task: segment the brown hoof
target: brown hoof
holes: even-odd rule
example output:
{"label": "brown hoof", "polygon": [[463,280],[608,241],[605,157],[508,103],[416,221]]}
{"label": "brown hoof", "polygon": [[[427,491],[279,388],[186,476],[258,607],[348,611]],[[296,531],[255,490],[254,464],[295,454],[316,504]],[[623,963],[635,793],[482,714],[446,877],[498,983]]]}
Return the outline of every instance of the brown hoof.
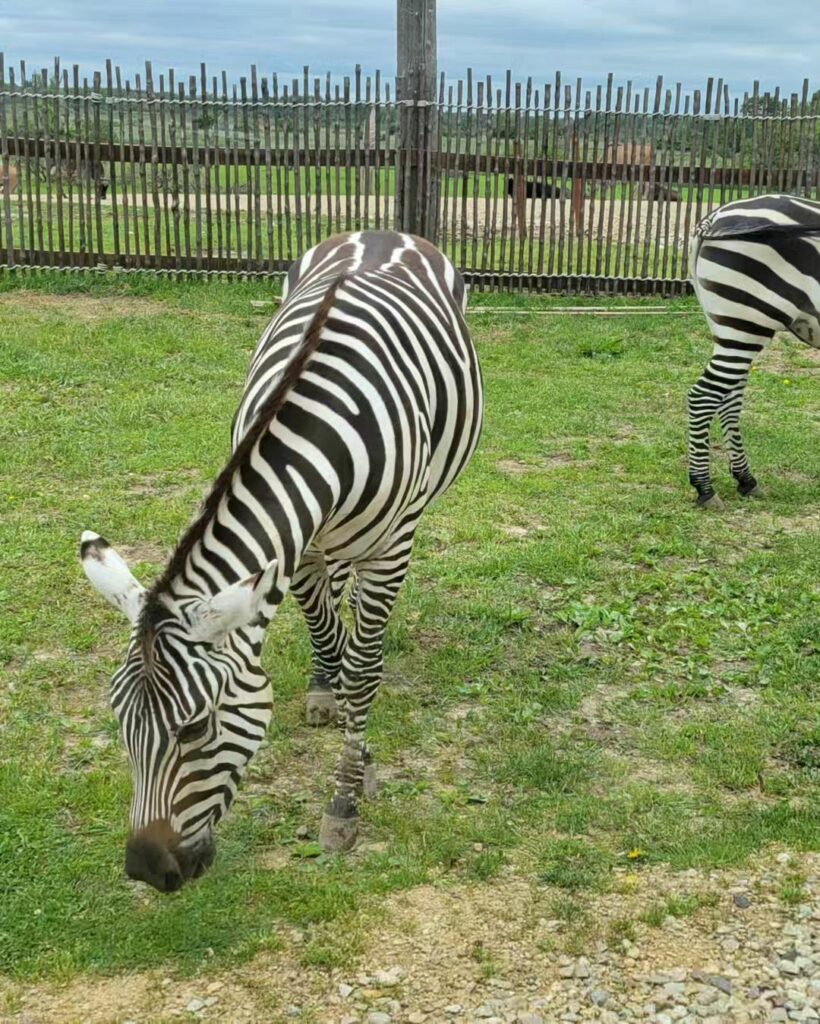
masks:
{"label": "brown hoof", "polygon": [[362,798],[371,800],[377,797],[379,788],[377,775],[374,763],[369,763],[365,766],[362,781]]}
{"label": "brown hoof", "polygon": [[320,727],[335,724],[338,717],[338,710],[336,700],[331,690],[316,690],[308,692],[306,699],[306,721],[309,726]]}
{"label": "brown hoof", "polygon": [[716,494],[714,494],[698,507],[715,511],[722,511],[725,507],[723,500]]}
{"label": "brown hoof", "polygon": [[356,842],[358,834],[358,824],[359,820],[357,816],[345,817],[336,817],[325,812],[322,817],[319,835],[319,842],[324,852],[346,852],[352,849]]}

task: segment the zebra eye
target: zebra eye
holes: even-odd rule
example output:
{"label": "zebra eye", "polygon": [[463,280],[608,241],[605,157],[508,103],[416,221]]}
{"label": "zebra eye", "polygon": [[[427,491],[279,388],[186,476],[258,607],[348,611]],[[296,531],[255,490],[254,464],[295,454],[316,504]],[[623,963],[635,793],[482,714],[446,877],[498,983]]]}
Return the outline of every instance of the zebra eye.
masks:
{"label": "zebra eye", "polygon": [[178,740],[183,743],[189,743],[201,738],[207,733],[210,718],[206,717],[189,723],[180,728],[177,733]]}

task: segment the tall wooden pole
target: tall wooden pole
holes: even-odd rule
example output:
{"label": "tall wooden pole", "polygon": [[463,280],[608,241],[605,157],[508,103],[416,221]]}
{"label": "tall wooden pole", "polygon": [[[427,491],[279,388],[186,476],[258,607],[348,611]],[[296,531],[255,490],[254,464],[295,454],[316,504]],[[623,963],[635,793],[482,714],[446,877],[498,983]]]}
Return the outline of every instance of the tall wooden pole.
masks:
{"label": "tall wooden pole", "polygon": [[432,241],[436,240],[438,216],[438,109],[436,105],[437,60],[436,55],[436,0],[397,0],[397,99],[399,103],[399,139],[396,180],[397,197],[396,210],[396,229],[427,237]]}

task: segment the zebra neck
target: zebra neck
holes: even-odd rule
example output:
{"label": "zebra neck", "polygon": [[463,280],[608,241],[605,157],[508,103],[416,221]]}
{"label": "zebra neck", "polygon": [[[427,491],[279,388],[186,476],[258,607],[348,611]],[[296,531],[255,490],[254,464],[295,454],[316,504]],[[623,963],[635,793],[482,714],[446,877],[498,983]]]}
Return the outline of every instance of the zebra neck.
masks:
{"label": "zebra neck", "polygon": [[275,559],[278,568],[272,600],[275,605],[283,599],[305,551],[332,505],[332,496],[328,488],[316,489],[306,476],[315,472],[277,437],[276,423],[272,423],[259,442],[239,461],[232,459],[227,469],[231,471],[230,481],[218,480],[199,517],[184,535],[159,584],[159,589],[176,597],[208,597],[263,570]]}

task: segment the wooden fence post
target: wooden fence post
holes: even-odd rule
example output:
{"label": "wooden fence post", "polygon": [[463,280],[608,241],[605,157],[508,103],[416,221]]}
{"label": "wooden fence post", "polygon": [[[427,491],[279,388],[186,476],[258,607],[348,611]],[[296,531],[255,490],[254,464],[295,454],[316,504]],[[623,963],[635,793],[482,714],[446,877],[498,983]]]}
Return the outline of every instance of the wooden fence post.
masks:
{"label": "wooden fence post", "polygon": [[396,229],[413,233],[435,241],[437,236],[439,183],[438,126],[438,109],[436,105],[436,0],[397,0],[397,73],[396,94],[399,107],[399,135],[396,165]]}

